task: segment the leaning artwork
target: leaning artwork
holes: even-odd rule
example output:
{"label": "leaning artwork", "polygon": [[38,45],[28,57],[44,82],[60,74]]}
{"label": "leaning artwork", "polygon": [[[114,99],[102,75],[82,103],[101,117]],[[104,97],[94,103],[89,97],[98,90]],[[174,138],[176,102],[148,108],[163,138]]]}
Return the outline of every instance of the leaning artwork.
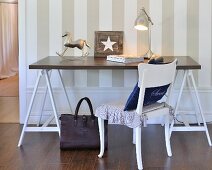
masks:
{"label": "leaning artwork", "polygon": [[95,34],[95,43],[94,56],[97,57],[107,57],[109,55],[118,55],[123,54],[123,31],[96,31]]}

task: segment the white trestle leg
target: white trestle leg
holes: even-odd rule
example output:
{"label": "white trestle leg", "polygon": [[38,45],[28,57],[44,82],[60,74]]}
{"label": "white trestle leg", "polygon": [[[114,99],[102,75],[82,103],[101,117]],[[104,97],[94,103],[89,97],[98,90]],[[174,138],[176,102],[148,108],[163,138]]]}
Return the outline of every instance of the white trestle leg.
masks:
{"label": "white trestle leg", "polygon": [[[178,96],[177,101],[175,108],[174,117],[177,117],[175,116],[179,113],[177,113],[178,111],[178,109],[180,102],[182,94],[186,79],[187,75],[187,71],[184,71],[184,74],[180,89]],[[171,123],[170,130],[170,138],[173,130],[174,122],[174,118]]]}
{"label": "white trestle leg", "polygon": [[209,146],[211,146],[211,141],[208,130],[206,123],[205,118],[203,114],[202,108],[199,97],[198,93],[194,79],[193,75],[191,70],[189,70],[189,75],[191,78],[194,89],[195,94],[197,101],[201,117],[202,117],[202,119],[205,130],[208,141]]}
{"label": "white trestle leg", "polygon": [[[199,97],[198,92],[193,75],[192,70],[185,70],[184,73],[183,80],[181,85],[180,90],[175,108],[174,116],[176,117],[179,111],[178,109],[179,107],[180,102],[182,95],[183,89],[185,85],[185,81],[187,80],[190,92],[192,87],[193,87],[194,91],[195,98],[196,98],[199,111],[195,111],[196,116],[198,125],[196,126],[189,126],[189,125],[185,120],[181,120],[184,122],[185,126],[174,126],[174,119],[172,120],[169,132],[171,138],[172,131],[204,131],[206,134],[209,146],[211,146],[211,141],[208,130],[207,126],[203,112]],[[199,116],[201,116],[203,124],[203,126],[201,125],[199,120]],[[182,118],[184,117],[182,114]]]}
{"label": "white trestle leg", "polygon": [[26,128],[26,127],[28,123],[29,116],[32,109],[33,104],[35,97],[35,93],[36,95],[37,90],[41,77],[43,73],[43,71],[40,71],[37,79],[36,82],[33,92],[30,102],[29,106],[25,120],[21,134],[18,144],[18,148],[19,147],[23,144],[22,143],[24,136]]}
{"label": "white trestle leg", "polygon": [[[60,137],[60,125],[58,117],[59,116],[57,112],[55,101],[53,94],[53,90],[50,81],[51,72],[49,75],[48,71],[49,72],[52,70],[45,69],[40,71],[38,76],[36,82],[33,92],[30,102],[26,117],[24,124],[19,141],[18,146],[19,148],[22,144],[25,132],[58,132],[58,133]],[[27,127],[28,123],[33,104],[40,80],[42,76],[44,76],[47,84],[44,95],[42,99],[42,103],[40,111],[39,119],[37,123],[37,127]],[[41,127],[39,127],[41,122],[42,114],[44,107],[46,99],[47,94],[47,90],[48,91],[52,108],[53,108],[53,114],[45,121]],[[60,71],[58,70],[57,70],[59,75],[62,86],[63,91],[67,100],[70,109],[70,113],[72,113],[71,105],[65,88]],[[56,125],[56,127],[47,127],[51,122],[54,118],[55,119]]]}
{"label": "white trestle leg", "polygon": [[[190,92],[190,94],[192,96],[191,98],[193,100],[193,103],[195,103],[194,99],[192,95],[193,93],[192,93],[192,90],[191,87],[192,87],[191,80],[190,77],[187,78],[188,88]],[[195,105],[195,114],[196,114],[196,120],[198,124],[200,126],[201,124],[200,124],[200,120],[199,120],[199,111],[198,111],[199,109],[197,108],[198,106],[196,107],[196,105]],[[198,109],[198,110],[197,109]]]}
{"label": "white trestle leg", "polygon": [[[40,108],[39,114],[40,113],[39,115],[39,119],[37,125],[39,128],[41,121],[43,112],[45,104],[47,93],[47,86],[46,84],[44,95],[41,102],[42,106]],[[49,74],[50,76],[51,79],[51,71],[52,73],[51,69]]]}
{"label": "white trestle leg", "polygon": [[63,91],[65,95],[69,106],[70,111],[71,115],[73,113],[70,102],[68,96],[64,83],[62,77],[60,70],[57,70],[60,77],[61,82]]}
{"label": "white trestle leg", "polygon": [[45,72],[46,84],[47,82],[48,90],[51,102],[53,108],[54,118],[55,116],[56,126],[60,137],[60,127],[57,111],[55,101],[53,96],[52,89],[49,76],[46,69],[45,71],[44,69]]}

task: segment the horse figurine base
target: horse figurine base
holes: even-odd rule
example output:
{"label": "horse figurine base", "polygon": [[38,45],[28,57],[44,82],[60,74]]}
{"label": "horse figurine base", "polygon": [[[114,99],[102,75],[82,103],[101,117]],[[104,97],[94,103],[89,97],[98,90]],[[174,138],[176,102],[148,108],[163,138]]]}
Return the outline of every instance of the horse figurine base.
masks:
{"label": "horse figurine base", "polygon": [[85,50],[86,47],[90,49],[90,47],[87,43],[86,40],[81,39],[75,40],[77,41],[72,41],[71,35],[70,32],[68,32],[61,37],[67,37],[64,42],[64,47],[65,47],[63,51],[60,53],[56,52],[57,55],[63,58],[65,58],[64,56],[65,52],[69,49],[67,48],[75,48],[75,47],[81,50],[82,52],[82,56],[80,57],[84,57],[89,55],[89,54],[88,50]]}

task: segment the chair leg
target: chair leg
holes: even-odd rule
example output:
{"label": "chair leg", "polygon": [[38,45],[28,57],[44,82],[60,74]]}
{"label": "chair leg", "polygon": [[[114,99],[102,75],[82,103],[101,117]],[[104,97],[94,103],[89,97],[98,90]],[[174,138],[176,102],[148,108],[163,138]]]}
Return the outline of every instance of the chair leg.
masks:
{"label": "chair leg", "polygon": [[138,168],[140,170],[144,169],[143,168],[142,160],[141,149],[141,127],[139,126],[137,127],[136,128],[136,156]]}
{"label": "chair leg", "polygon": [[133,144],[136,144],[136,128],[133,128],[133,142],[132,140]]}
{"label": "chair leg", "polygon": [[172,156],[171,145],[170,144],[170,140],[169,125],[169,115],[166,115],[165,118],[165,140],[167,152],[168,156]]}
{"label": "chair leg", "polygon": [[104,120],[100,118],[98,118],[99,133],[100,139],[100,152],[98,156],[100,158],[103,156],[104,152]]}

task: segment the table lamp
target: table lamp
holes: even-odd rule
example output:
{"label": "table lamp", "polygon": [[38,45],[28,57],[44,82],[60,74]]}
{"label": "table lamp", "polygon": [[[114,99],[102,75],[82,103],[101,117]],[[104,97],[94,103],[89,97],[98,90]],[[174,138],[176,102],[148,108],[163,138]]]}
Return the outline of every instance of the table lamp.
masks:
{"label": "table lamp", "polygon": [[149,32],[148,39],[149,43],[149,47],[148,51],[144,54],[144,58],[150,59],[154,53],[151,50],[151,27],[153,24],[152,20],[151,19],[147,13],[146,12],[144,6],[141,10],[141,11],[138,17],[136,18],[134,26],[135,29],[143,31],[146,30],[150,31]]}

